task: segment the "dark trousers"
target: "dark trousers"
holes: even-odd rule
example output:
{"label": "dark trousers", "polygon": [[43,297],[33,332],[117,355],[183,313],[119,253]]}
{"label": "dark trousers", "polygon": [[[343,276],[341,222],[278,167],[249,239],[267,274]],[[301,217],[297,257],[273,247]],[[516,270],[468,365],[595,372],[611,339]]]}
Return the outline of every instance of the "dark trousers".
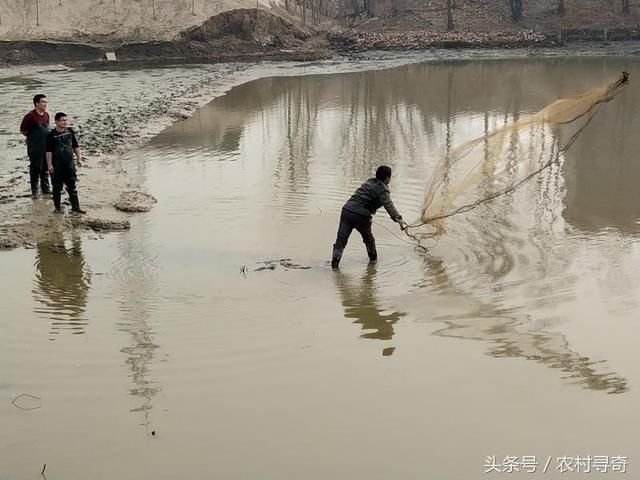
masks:
{"label": "dark trousers", "polygon": [[59,210],[61,206],[61,195],[63,184],[66,188],[73,211],[79,209],[79,201],[76,186],[76,172],[72,162],[62,162],[59,164],[54,164],[54,169],[52,181],[53,187],[53,199],[56,210]]}
{"label": "dark trousers", "polygon": [[49,175],[48,173],[46,161],[44,153],[40,154],[29,154],[30,166],[29,170],[31,190],[34,196],[37,192],[38,183],[40,183],[42,193],[50,193]]}
{"label": "dark trousers", "polygon": [[356,229],[361,235],[366,247],[369,258],[372,261],[377,260],[377,254],[375,240],[371,230],[372,220],[371,216],[360,215],[349,211],[343,208],[341,214],[339,227],[336,242],[333,247],[332,266],[337,266],[341,258],[353,229]]}

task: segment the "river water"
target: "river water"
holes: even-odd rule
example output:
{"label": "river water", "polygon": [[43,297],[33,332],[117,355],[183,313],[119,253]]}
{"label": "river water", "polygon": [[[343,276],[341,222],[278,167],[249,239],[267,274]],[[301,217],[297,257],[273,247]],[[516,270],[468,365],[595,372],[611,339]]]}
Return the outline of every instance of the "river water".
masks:
{"label": "river water", "polygon": [[[107,234],[61,231],[33,248],[2,253],[3,301],[0,329],[0,480],[37,479],[45,463],[47,479],[223,478],[228,479],[339,478],[368,479],[475,479],[501,475],[487,472],[488,455],[503,465],[506,457],[537,457],[536,475],[521,468],[516,477],[565,478],[559,457],[608,456],[613,478],[632,475],[636,468],[640,359],[635,340],[640,334],[640,201],[638,152],[639,64],[635,57],[604,57],[453,61],[412,64],[381,70],[338,74],[262,78],[236,87],[116,161],[159,199],[153,211],[131,217],[131,231]],[[382,210],[373,220],[380,260],[368,266],[362,241],[353,234],[338,273],[328,265],[341,205],[383,163],[393,167],[392,197],[407,220],[417,218],[430,172],[447,149],[537,110],[556,99],[613,81],[624,68],[631,73],[631,85],[614,101],[604,106],[562,161],[509,196],[450,220],[439,242],[427,242],[428,255],[414,247]]]}

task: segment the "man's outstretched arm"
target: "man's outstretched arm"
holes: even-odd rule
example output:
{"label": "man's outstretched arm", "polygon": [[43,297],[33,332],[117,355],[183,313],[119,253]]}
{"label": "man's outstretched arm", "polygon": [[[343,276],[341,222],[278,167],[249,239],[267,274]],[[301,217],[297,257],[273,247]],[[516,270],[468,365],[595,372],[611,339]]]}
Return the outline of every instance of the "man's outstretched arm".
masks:
{"label": "man's outstretched arm", "polygon": [[381,200],[382,204],[392,220],[400,224],[401,231],[405,229],[407,225],[398,211],[395,206],[388,191],[385,191],[382,195]]}

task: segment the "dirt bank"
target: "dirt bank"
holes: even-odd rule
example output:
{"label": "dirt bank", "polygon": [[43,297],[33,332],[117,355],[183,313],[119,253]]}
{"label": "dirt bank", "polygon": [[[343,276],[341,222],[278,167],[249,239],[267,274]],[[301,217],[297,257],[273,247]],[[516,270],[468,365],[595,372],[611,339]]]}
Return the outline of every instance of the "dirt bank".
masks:
{"label": "dirt bank", "polygon": [[184,31],[174,40],[119,43],[83,43],[44,41],[0,41],[0,64],[14,65],[27,64],[61,63],[72,65],[104,63],[106,52],[114,52],[119,63],[128,63],[144,61],[153,63],[254,61],[259,60],[309,60],[329,57],[325,41],[318,37],[319,33],[311,28],[299,26],[285,18],[266,10],[253,8],[229,11],[213,17],[199,25]]}
{"label": "dirt bank", "polygon": [[[615,15],[606,17],[608,24],[598,24],[581,15],[581,25],[570,15],[560,16],[535,10],[519,23],[512,22],[505,8],[496,9],[489,3],[482,1],[475,3],[460,0],[455,10],[455,30],[448,32],[441,25],[442,8],[426,10],[407,9],[387,16],[373,17],[357,17],[351,28],[303,25],[294,17],[278,9],[244,8],[226,11],[209,18],[197,25],[184,29],[170,39],[158,39],[150,41],[122,41],[101,37],[101,41],[0,41],[0,65],[48,64],[57,63],[68,65],[113,66],[114,62],[105,61],[106,52],[114,52],[119,65],[141,64],[251,62],[266,60],[275,61],[304,61],[328,58],[336,53],[355,52],[370,50],[413,50],[437,48],[497,48],[502,49],[552,47],[571,42],[599,42],[640,40],[640,27],[633,21],[635,13],[619,18]],[[76,39],[86,39],[90,37],[79,35]],[[478,19],[486,19],[485,23],[478,23]],[[620,23],[610,26],[617,19]]]}
{"label": "dirt bank", "polygon": [[218,0],[214,1],[190,0],[121,1],[109,0],[4,0],[0,0],[0,40],[30,40],[69,41],[79,43],[99,43],[112,44],[131,42],[173,40],[181,31],[200,24],[211,17],[229,10],[258,7],[278,10],[279,0]]}

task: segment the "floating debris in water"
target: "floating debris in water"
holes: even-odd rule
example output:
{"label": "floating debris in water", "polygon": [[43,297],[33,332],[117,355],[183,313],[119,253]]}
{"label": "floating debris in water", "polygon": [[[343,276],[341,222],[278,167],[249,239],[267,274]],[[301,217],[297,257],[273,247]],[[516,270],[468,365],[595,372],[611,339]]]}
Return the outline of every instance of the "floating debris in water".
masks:
{"label": "floating debris in water", "polygon": [[[12,400],[11,404],[18,408],[22,410],[33,410],[38,409],[42,406],[39,403],[40,397],[26,393],[24,393],[19,395]],[[34,402],[29,400],[36,400],[39,402]]]}
{"label": "floating debris in water", "polygon": [[275,270],[278,265],[282,267],[287,270],[294,269],[310,269],[311,267],[298,264],[292,262],[291,258],[285,258],[277,260],[272,260],[257,262],[262,265],[253,271]]}

